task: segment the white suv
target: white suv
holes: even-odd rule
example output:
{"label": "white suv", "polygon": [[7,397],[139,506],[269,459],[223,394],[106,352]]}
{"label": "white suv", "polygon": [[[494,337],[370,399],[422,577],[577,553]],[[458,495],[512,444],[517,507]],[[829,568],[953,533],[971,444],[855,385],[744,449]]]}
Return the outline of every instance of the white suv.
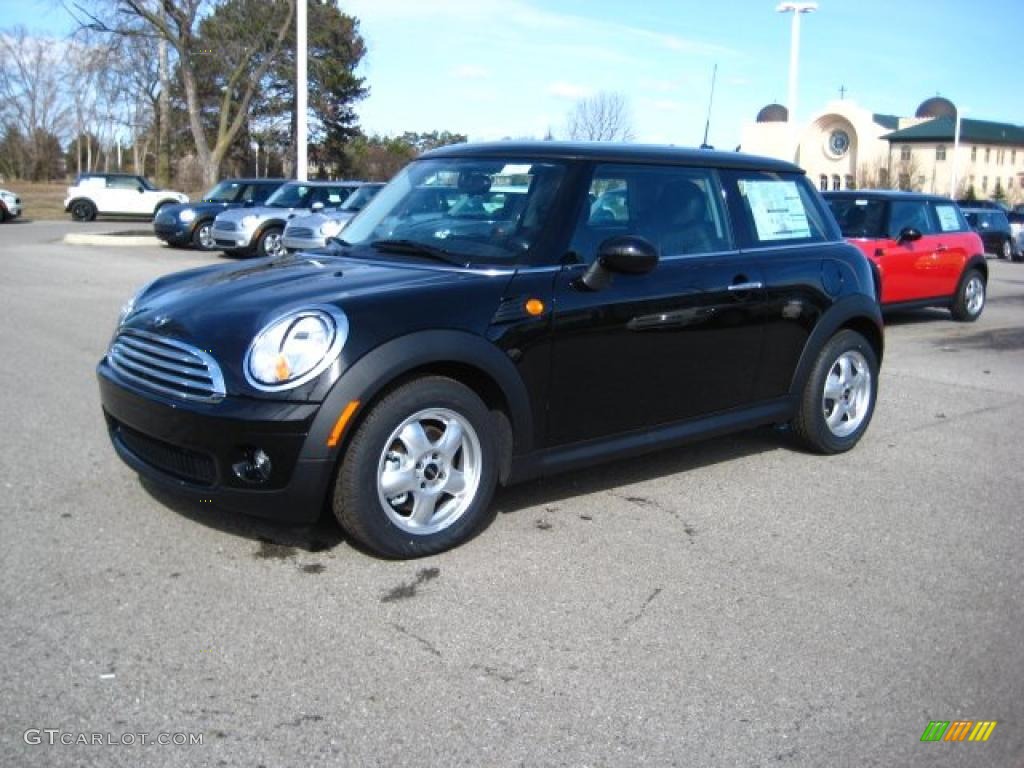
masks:
{"label": "white suv", "polygon": [[113,173],[87,173],[79,175],[73,186],[68,188],[64,206],[75,221],[91,221],[98,215],[113,215],[154,217],[161,206],[168,204],[188,203],[188,196],[178,192],[158,189],[143,176]]}

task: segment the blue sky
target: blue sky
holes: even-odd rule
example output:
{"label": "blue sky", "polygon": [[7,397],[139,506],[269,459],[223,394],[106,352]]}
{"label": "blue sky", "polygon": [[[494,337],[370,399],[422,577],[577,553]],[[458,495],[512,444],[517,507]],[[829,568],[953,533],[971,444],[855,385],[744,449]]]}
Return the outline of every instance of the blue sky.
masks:
{"label": "blue sky", "polygon": [[[557,137],[564,136],[566,117],[576,99],[602,90],[623,93],[629,104],[637,140],[695,146],[702,140],[712,69],[717,62],[718,77],[710,131],[710,143],[731,150],[739,141],[740,129],[766,103],[786,100],[791,17],[775,12],[776,0],[632,0],[344,0],[343,9],[359,18],[369,51],[362,67],[372,93],[358,108],[364,131],[375,132],[450,130],[469,134],[473,140],[542,135],[550,128]],[[923,99],[941,92],[976,118],[1024,124],[1024,105],[1018,95],[1024,44],[1024,0],[982,0],[971,4],[946,0],[820,0],[818,12],[803,17],[798,117],[807,118],[846,87],[847,97],[876,112],[909,115]],[[0,24],[22,23],[41,33],[61,34],[70,23],[57,0],[0,0]]]}

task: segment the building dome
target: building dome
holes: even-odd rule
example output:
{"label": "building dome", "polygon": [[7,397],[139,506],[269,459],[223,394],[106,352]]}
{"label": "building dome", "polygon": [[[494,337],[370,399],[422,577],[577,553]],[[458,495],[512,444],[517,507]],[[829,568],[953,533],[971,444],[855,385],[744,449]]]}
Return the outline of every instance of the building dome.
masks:
{"label": "building dome", "polygon": [[755,121],[759,123],[782,122],[788,122],[788,110],[786,107],[776,103],[773,103],[766,106],[760,110]]}
{"label": "building dome", "polygon": [[915,116],[918,118],[941,118],[945,117],[954,118],[957,116],[957,110],[954,104],[949,100],[943,97],[937,96],[928,99],[921,103],[916,112]]}

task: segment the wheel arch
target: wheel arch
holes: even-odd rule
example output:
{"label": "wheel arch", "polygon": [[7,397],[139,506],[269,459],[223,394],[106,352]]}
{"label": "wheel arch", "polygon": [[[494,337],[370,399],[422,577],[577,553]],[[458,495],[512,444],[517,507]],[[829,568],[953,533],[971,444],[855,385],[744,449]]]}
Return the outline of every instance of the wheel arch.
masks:
{"label": "wheel arch", "polygon": [[[500,453],[500,478],[503,483],[509,475],[513,455],[527,452],[533,445],[533,422],[526,388],[514,365],[500,349],[478,336],[462,331],[425,331],[404,336],[381,345],[354,363],[336,382],[322,404],[307,439],[307,451],[335,460],[343,453],[348,441],[377,402],[390,391],[415,378],[430,375],[445,376],[461,383],[476,393],[494,415]],[[340,415],[349,403],[359,400],[359,406],[336,446],[329,448],[327,443]]]}
{"label": "wheel arch", "polygon": [[69,212],[78,203],[84,202],[90,204],[96,212],[99,212],[99,208],[94,200],[86,196],[78,196],[71,199],[68,203],[65,210]]}
{"label": "wheel arch", "polygon": [[859,294],[846,297],[838,301],[822,316],[805,344],[790,385],[790,395],[799,396],[821,350],[835,334],[844,329],[854,330],[866,338],[871,345],[880,366],[884,351],[884,333],[880,305],[870,297]]}
{"label": "wheel arch", "polygon": [[977,269],[981,274],[983,279],[987,285],[989,274],[988,264],[984,254],[975,254],[967,260],[962,271],[960,280],[962,281],[964,275],[971,269]]}

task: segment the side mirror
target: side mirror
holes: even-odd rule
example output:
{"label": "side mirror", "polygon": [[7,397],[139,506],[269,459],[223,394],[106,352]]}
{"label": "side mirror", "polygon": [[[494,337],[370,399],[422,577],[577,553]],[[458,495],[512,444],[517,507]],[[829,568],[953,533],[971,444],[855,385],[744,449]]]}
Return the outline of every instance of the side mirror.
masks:
{"label": "side mirror", "polygon": [[141,194],[142,193],[144,193],[144,188],[140,185],[141,186],[137,186],[137,192]]}
{"label": "side mirror", "polygon": [[311,209],[312,213],[317,213],[323,210],[325,206],[323,202],[319,201],[312,204]]}
{"label": "side mirror", "polygon": [[909,226],[903,228],[900,232],[897,241],[898,243],[911,242],[921,239],[922,233],[917,229]]}
{"label": "side mirror", "polygon": [[608,285],[612,273],[631,274],[644,274],[653,270],[658,263],[659,257],[657,248],[649,241],[642,237],[633,235],[611,237],[600,244],[595,260],[580,279],[581,286],[591,291],[601,290]]}

